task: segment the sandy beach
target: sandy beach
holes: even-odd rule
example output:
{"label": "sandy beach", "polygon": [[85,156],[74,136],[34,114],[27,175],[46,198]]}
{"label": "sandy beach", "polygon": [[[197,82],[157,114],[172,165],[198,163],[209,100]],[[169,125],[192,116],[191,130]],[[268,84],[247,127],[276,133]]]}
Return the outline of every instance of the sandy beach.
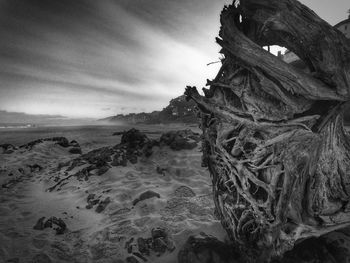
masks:
{"label": "sandy beach", "polygon": [[[1,262],[157,262],[165,263],[177,262],[177,254],[189,236],[204,232],[222,240],[226,238],[223,228],[215,216],[209,172],[201,166],[200,143],[191,150],[173,150],[165,145],[154,146],[152,155],[148,157],[140,156],[136,163],[127,162],[127,166],[112,166],[100,176],[97,170],[92,170],[88,177],[75,176],[88,165],[83,163],[69,167],[82,154],[73,154],[68,151],[73,147],[63,147],[52,141],[44,141],[36,144],[31,148],[18,146],[40,138],[49,138],[61,136],[79,143],[83,154],[92,150],[120,144],[121,135],[112,136],[114,132],[124,131],[131,127],[112,126],[88,127],[33,128],[24,130],[1,131],[0,144],[7,143],[13,144],[17,148],[10,153],[0,152],[0,182],[2,186],[0,193],[0,256]],[[175,130],[185,127],[173,126],[139,126],[139,130],[145,133],[148,138],[157,139],[166,131]],[[147,242],[155,237],[157,229],[165,236],[166,245],[157,250],[142,251],[142,242]],[[66,177],[70,178],[53,188],[61,180]]]}

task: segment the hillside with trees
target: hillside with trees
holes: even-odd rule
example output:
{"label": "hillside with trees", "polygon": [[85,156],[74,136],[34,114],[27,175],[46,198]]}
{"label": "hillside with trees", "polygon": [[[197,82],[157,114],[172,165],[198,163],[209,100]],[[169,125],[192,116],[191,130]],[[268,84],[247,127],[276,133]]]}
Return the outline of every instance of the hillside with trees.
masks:
{"label": "hillside with trees", "polygon": [[143,123],[148,124],[171,123],[197,123],[197,113],[196,104],[192,101],[187,101],[185,96],[183,95],[178,97],[171,100],[167,106],[160,111],[154,111],[150,113],[144,113],[146,112],[138,113],[120,114],[103,119],[98,121],[107,121],[112,123],[120,122],[130,124],[134,124]]}

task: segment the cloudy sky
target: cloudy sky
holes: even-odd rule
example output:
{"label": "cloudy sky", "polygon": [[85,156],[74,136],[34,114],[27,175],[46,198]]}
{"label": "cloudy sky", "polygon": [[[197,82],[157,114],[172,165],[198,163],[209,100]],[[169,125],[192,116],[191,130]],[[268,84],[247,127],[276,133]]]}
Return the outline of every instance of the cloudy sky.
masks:
{"label": "cloudy sky", "polygon": [[[204,86],[207,78],[212,78],[217,72],[219,63],[207,67],[207,63],[219,60],[218,47],[213,40],[218,33],[220,12],[224,4],[232,2],[228,0],[0,0],[0,110],[33,114],[52,114],[73,117],[89,117],[98,118],[121,113],[157,110],[167,105],[170,99],[182,94],[186,85]],[[332,25],[348,17],[346,12],[350,7],[347,0],[301,0]]]}

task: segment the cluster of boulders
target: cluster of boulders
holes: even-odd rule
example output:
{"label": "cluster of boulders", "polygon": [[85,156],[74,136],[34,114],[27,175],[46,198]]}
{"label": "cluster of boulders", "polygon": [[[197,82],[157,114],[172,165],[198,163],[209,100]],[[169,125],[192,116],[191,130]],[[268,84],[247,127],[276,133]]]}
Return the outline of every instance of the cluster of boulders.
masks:
{"label": "cluster of boulders", "polygon": [[147,261],[147,257],[153,254],[157,256],[161,256],[167,252],[172,252],[176,249],[174,242],[170,236],[164,228],[153,228],[151,231],[151,237],[146,238],[140,237],[136,239],[132,238],[125,243],[125,247],[130,255],[126,260],[128,262],[139,262],[138,259],[140,259],[143,261]]}
{"label": "cluster of boulders", "polygon": [[160,138],[160,144],[169,146],[172,150],[177,150],[175,151],[186,149],[190,150],[196,148],[200,139],[200,134],[196,133],[189,129],[185,129],[187,130],[171,131],[163,134]]}
{"label": "cluster of boulders", "polygon": [[41,217],[34,226],[33,229],[38,230],[43,230],[46,228],[52,228],[56,231],[56,235],[60,235],[64,233],[67,228],[66,224],[65,223],[61,218],[51,217],[45,221],[45,218],[47,217]]}
{"label": "cluster of boulders", "polygon": [[[133,164],[137,163],[139,157],[144,156],[149,157],[152,153],[152,149],[157,143],[156,141],[148,139],[146,135],[135,129],[132,129],[126,132],[124,131],[121,139],[121,143],[116,145],[112,147],[104,147],[97,149],[91,151],[87,153],[80,156],[72,161],[68,163],[69,167],[67,171],[73,170],[72,169],[83,164],[89,164],[85,169],[84,173],[88,173],[94,170],[97,170],[97,175],[101,175],[108,171],[111,166],[126,166],[128,162]],[[64,164],[60,166],[67,166],[67,164]]]}
{"label": "cluster of boulders", "polygon": [[92,175],[102,175],[108,171],[113,166],[127,166],[127,163],[136,164],[141,156],[150,157],[153,153],[153,146],[169,146],[172,150],[191,149],[197,146],[200,139],[200,135],[189,130],[171,131],[162,135],[159,141],[150,139],[143,133],[134,128],[117,134],[122,135],[120,143],[114,146],[96,149],[84,154],[69,162],[59,164],[58,169],[60,170],[65,167],[66,167],[65,171],[68,172],[77,167],[83,166],[83,168],[79,170],[74,174],[62,179],[58,179],[56,184],[48,190],[51,191],[69,178],[74,176],[79,180],[87,180]]}

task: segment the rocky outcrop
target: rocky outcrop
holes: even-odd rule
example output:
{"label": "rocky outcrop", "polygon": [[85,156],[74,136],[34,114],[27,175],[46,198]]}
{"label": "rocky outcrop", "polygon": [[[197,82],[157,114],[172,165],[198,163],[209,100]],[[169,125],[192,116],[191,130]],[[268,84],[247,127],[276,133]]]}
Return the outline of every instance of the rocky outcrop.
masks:
{"label": "rocky outcrop", "polygon": [[120,122],[132,124],[143,123],[149,124],[166,123],[197,123],[197,111],[195,103],[191,101],[186,101],[185,96],[182,95],[170,101],[168,106],[161,111],[156,111],[149,113],[139,113],[121,114],[100,120],[101,121],[116,122]]}
{"label": "rocky outcrop", "polygon": [[[174,150],[193,149],[197,146],[200,139],[200,135],[189,130],[172,131],[162,135],[159,141],[150,139],[143,133],[134,128],[127,131],[120,133],[122,135],[120,144],[110,147],[104,147],[96,149],[84,154],[69,162],[59,164],[58,169],[59,171],[70,172],[77,168],[78,171],[58,180],[55,185],[54,185],[48,189],[50,191],[61,188],[59,187],[70,178],[75,177],[79,180],[87,180],[92,175],[96,175],[100,176],[107,172],[112,166],[127,166],[128,163],[135,165],[140,157],[149,157],[152,155],[154,146],[168,146]],[[158,168],[157,173],[163,173],[162,168]]]}
{"label": "rocky outcrop", "polygon": [[[135,129],[131,129],[130,131],[124,132],[121,139],[121,143],[111,147],[104,147],[90,151],[69,162],[60,164],[58,168],[60,170],[64,169],[67,173],[78,167],[78,171],[67,176],[61,179],[54,185],[47,190],[51,191],[55,189],[59,189],[59,186],[73,176],[80,180],[87,180],[89,176],[94,175],[100,176],[107,172],[112,166],[126,166],[129,161],[132,164],[137,163],[139,157],[144,156],[149,157],[152,153],[152,147],[158,144],[156,141],[148,139],[146,135]],[[80,170],[79,167],[83,167]]]}
{"label": "rocky outcrop", "polygon": [[199,134],[187,129],[188,130],[171,131],[166,133],[161,136],[160,140],[160,144],[166,145],[170,147],[173,150],[180,150],[187,149],[189,150],[194,148],[197,147],[200,138]]}

